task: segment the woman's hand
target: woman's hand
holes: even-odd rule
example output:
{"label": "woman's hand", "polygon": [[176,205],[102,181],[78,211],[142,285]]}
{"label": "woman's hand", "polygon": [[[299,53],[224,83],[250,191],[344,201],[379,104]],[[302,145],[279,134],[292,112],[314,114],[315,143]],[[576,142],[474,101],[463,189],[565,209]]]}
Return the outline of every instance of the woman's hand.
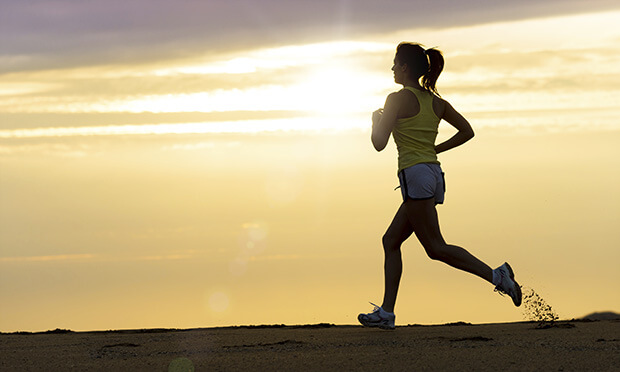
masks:
{"label": "woman's hand", "polygon": [[400,97],[398,93],[391,93],[387,98],[383,109],[376,110],[372,115],[373,123],[371,139],[374,147],[378,151],[382,151],[386,146],[397,119],[397,115],[400,105]]}

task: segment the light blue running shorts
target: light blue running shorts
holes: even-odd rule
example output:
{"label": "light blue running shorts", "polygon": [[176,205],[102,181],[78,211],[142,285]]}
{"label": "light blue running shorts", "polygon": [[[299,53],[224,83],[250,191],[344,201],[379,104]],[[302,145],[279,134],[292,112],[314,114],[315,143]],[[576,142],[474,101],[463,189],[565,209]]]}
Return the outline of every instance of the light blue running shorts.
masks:
{"label": "light blue running shorts", "polygon": [[435,199],[435,204],[444,204],[445,184],[444,174],[439,164],[429,163],[421,163],[410,167],[406,168],[398,173],[403,201],[405,201],[409,198],[416,200]]}

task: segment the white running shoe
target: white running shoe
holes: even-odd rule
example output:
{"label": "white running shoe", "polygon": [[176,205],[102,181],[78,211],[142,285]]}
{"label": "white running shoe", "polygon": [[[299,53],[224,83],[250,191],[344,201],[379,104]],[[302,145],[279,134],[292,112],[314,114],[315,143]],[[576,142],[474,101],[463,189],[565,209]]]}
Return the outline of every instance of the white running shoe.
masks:
{"label": "white running shoe", "polygon": [[374,307],[373,312],[369,313],[363,313],[358,315],[358,321],[363,325],[367,327],[378,327],[382,329],[387,329],[391,330],[395,329],[395,316],[393,313],[389,313],[382,309],[381,307],[371,303]]}
{"label": "white running shoe", "polygon": [[509,264],[507,262],[493,271],[498,274],[499,278],[498,282],[496,285],[495,290],[501,294],[505,294],[509,295],[512,299],[515,306],[520,307],[522,300],[522,293],[521,288],[514,278],[514,273]]}

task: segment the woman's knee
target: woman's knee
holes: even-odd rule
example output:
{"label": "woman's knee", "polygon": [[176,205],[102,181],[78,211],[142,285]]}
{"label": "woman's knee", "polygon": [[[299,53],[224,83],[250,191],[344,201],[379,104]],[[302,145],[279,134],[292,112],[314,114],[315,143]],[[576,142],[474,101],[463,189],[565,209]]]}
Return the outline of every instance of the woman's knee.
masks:
{"label": "woman's knee", "polygon": [[423,244],[425,250],[429,258],[433,259],[431,260],[436,260],[443,261],[445,254],[444,246],[443,244],[435,243],[426,243],[428,244]]}
{"label": "woman's knee", "polygon": [[392,252],[399,251],[402,244],[402,242],[399,236],[396,236],[388,231],[383,235],[382,240],[382,244],[384,249],[387,253]]}

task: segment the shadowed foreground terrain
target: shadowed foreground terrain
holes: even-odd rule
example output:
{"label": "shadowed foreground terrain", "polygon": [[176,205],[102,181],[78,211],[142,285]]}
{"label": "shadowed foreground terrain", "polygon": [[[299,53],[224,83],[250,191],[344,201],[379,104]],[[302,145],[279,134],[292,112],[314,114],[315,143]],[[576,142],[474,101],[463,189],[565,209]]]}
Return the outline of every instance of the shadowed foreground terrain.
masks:
{"label": "shadowed foreground terrain", "polygon": [[594,370],[600,371],[620,369],[620,320],[558,322],[544,325],[532,322],[474,325],[459,323],[436,326],[404,326],[392,331],[325,324],[297,326],[257,326],[179,330],[161,329],[88,332],[75,332],[60,330],[37,333],[0,334],[0,370],[37,370],[56,371],[79,370],[195,371],[236,371],[243,370],[260,371],[277,370],[308,371],[387,370],[391,371],[430,370],[539,370],[555,371]]}

